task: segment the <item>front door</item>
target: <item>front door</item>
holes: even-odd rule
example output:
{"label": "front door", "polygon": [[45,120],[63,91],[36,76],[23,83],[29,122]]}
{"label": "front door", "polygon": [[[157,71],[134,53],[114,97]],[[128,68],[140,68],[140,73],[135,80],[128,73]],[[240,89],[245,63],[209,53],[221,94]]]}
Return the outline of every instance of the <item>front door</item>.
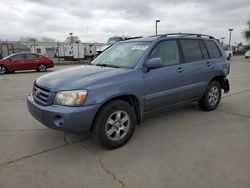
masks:
{"label": "front door", "polygon": [[185,88],[183,84],[183,78],[184,80],[183,74],[185,70],[183,69],[183,65],[180,58],[178,45],[176,40],[169,40],[158,43],[157,45],[151,53],[148,59],[159,57],[162,61],[163,67],[149,70],[149,71],[144,73],[145,83],[145,108],[144,110],[146,113],[165,108],[165,107],[174,105],[183,101],[184,93]]}
{"label": "front door", "polygon": [[25,64],[26,66],[26,62],[25,55],[23,54],[18,54],[14,55],[11,57],[10,58],[9,66],[11,70],[24,70]]}

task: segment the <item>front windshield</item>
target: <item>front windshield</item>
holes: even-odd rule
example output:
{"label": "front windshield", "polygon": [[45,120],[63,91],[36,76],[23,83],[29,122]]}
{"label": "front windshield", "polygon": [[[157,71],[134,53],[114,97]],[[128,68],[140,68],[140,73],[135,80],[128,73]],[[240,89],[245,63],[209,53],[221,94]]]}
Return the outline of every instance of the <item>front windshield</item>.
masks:
{"label": "front windshield", "polygon": [[101,54],[91,63],[92,65],[112,67],[121,68],[133,68],[138,62],[150,44],[150,42],[127,42],[123,43],[118,43],[112,46]]}
{"label": "front windshield", "polygon": [[14,55],[12,54],[3,58],[4,59],[8,59],[12,57]]}

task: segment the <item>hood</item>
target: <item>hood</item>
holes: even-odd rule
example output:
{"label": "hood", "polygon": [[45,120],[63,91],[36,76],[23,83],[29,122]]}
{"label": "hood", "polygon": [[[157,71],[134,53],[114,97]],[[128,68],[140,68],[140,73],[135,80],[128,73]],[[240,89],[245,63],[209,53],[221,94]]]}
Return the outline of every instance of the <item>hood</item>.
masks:
{"label": "hood", "polygon": [[128,69],[120,69],[116,68],[102,67],[91,65],[82,65],[84,66],[80,66],[72,68],[68,68],[51,73],[45,75],[40,77],[36,80],[36,84],[43,87],[47,88],[52,92],[57,92],[61,90],[74,90],[87,88],[87,85],[91,85],[95,82],[102,81],[103,79],[111,77],[128,71]]}
{"label": "hood", "polygon": [[1,60],[0,58],[0,62],[3,63],[7,62],[6,59],[2,58]]}

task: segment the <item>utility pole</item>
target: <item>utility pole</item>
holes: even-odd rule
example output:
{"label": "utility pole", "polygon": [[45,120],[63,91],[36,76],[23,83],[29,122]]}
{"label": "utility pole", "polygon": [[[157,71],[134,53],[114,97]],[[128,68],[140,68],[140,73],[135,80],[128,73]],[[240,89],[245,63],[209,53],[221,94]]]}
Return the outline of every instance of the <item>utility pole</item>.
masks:
{"label": "utility pole", "polygon": [[157,26],[159,25],[157,25],[160,21],[161,20],[156,20],[155,23],[155,27],[156,37],[158,34],[158,29]]}
{"label": "utility pole", "polygon": [[34,39],[33,41],[34,49],[34,53],[36,53],[36,43]]}
{"label": "utility pole", "polygon": [[229,31],[229,50],[231,50],[231,37],[233,29],[232,28],[228,29]]}
{"label": "utility pole", "polygon": [[73,35],[72,37],[73,33],[74,32],[71,32],[69,33],[70,37],[71,45],[73,42]]}
{"label": "utility pole", "polygon": [[223,48],[224,42],[225,37],[221,37],[221,44]]}

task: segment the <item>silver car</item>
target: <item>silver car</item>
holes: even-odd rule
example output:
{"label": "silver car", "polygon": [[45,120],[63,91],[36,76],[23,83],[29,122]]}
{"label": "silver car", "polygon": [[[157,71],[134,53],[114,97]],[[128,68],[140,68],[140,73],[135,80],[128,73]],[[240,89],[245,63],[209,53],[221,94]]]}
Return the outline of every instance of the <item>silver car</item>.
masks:
{"label": "silver car", "polygon": [[250,58],[250,50],[248,50],[245,54],[245,58],[247,59]]}

